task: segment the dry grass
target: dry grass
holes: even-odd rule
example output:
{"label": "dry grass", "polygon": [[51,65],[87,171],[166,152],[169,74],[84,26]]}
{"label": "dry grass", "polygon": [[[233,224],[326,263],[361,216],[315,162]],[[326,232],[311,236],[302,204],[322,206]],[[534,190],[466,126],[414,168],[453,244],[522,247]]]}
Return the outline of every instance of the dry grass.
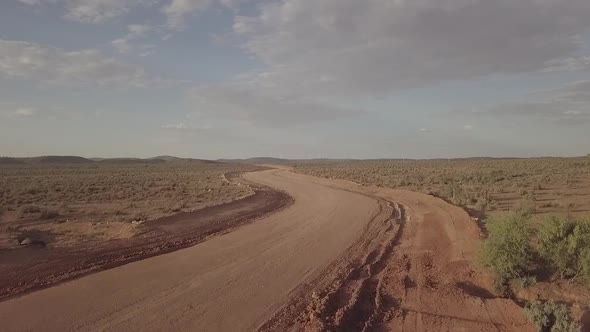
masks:
{"label": "dry grass", "polygon": [[167,163],[163,164],[44,166],[20,166],[0,167],[0,232],[4,237],[0,242],[0,248],[14,247],[16,234],[34,231],[46,232],[57,238],[56,244],[73,243],[79,238],[100,238],[105,239],[133,236],[131,225],[179,211],[188,211],[226,202],[251,194],[251,188],[228,183],[222,177],[224,173],[245,168],[237,165],[203,165]]}

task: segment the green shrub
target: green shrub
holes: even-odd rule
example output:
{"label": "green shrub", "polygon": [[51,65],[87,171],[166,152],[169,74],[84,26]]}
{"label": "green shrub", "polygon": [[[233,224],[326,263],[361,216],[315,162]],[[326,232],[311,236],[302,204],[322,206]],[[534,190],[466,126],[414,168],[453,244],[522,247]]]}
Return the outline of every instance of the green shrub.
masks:
{"label": "green shrub", "polygon": [[538,249],[540,254],[549,264],[551,268],[563,278],[575,274],[573,265],[575,265],[574,258],[569,255],[569,249],[568,238],[572,233],[575,225],[568,220],[555,217],[551,217],[543,223],[539,230],[538,237],[539,245]]}
{"label": "green shrub", "polygon": [[547,262],[555,274],[558,274],[560,278],[575,278],[580,276],[590,282],[590,219],[577,223],[561,218],[553,217],[545,221],[539,231],[539,253]]}
{"label": "green shrub", "polygon": [[517,211],[509,215],[493,218],[487,224],[489,235],[487,239],[484,243],[481,259],[482,264],[493,272],[497,280],[505,284],[512,279],[526,276],[533,257],[532,250],[529,243],[530,242],[531,232],[529,224],[530,215],[521,211]]}
{"label": "green shrub", "polygon": [[537,280],[536,276],[523,276],[525,277],[520,277],[512,280],[511,286],[515,289],[519,290],[523,290],[528,288],[536,284]]}
{"label": "green shrub", "polygon": [[530,321],[534,323],[539,332],[543,332],[547,331],[556,332],[578,332],[582,329],[578,323],[571,319],[567,307],[563,304],[557,304],[551,300],[546,302],[534,301],[528,303],[525,307],[525,314]]}

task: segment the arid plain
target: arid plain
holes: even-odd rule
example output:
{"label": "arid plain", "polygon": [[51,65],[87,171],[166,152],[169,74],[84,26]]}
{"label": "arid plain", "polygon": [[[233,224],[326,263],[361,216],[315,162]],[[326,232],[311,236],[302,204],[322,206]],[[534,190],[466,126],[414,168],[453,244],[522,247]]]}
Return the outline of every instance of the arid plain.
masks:
{"label": "arid plain", "polygon": [[[551,216],[563,222],[566,237],[574,233],[578,241],[588,240],[582,226],[590,208],[590,162],[589,158],[336,161],[251,160],[245,163],[166,159],[86,161],[78,159],[4,160],[0,170],[0,246],[0,320],[6,331],[39,330],[142,330],[381,331],[473,330],[530,331],[539,330],[537,310],[545,310],[549,328],[587,328],[589,299],[583,250],[575,262],[566,262],[575,275],[559,270],[543,249],[544,228]],[[488,252],[494,243],[512,243],[492,226],[516,219],[528,229],[523,249],[531,266],[509,277],[499,274]]]}

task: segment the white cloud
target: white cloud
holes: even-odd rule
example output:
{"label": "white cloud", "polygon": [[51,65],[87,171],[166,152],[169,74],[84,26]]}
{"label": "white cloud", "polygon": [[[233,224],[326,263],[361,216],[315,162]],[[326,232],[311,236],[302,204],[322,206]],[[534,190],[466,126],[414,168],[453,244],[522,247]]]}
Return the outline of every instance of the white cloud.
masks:
{"label": "white cloud", "polygon": [[228,8],[236,12],[237,12],[242,2],[249,1],[247,0],[220,0],[220,3],[227,8]]}
{"label": "white cloud", "polygon": [[205,124],[197,125],[188,124],[184,122],[180,122],[178,123],[168,124],[161,126],[161,130],[162,129],[166,131],[187,134],[191,136],[194,134],[198,134],[217,135],[225,131],[226,130],[217,130],[213,129],[210,125]]}
{"label": "white cloud", "polygon": [[129,32],[127,36],[129,39],[133,39],[141,37],[143,37],[152,30],[152,27],[148,25],[142,24],[131,24],[133,25],[128,25],[128,28]]}
{"label": "white cloud", "polygon": [[[211,115],[228,114],[239,119],[266,123],[312,122],[318,119],[333,119],[355,113],[354,109],[341,106],[358,98],[390,95],[402,89],[427,86],[450,81],[480,78],[488,75],[537,72],[578,57],[582,48],[579,35],[590,28],[590,3],[586,0],[567,0],[557,6],[551,1],[539,0],[505,1],[473,0],[428,0],[414,1],[366,0],[286,0],[279,2],[262,2],[255,16],[235,16],[233,30],[243,48],[263,63],[262,69],[242,74],[229,82],[201,87],[192,92],[198,111],[213,110]],[[209,1],[190,2],[177,0],[171,17],[186,17],[185,13],[209,6]]]}
{"label": "white cloud", "polygon": [[47,47],[34,43],[15,41],[0,40],[0,77],[15,79],[26,79],[44,83],[63,85],[93,84],[103,86],[109,86],[113,85],[142,87],[170,82],[163,79],[148,76],[142,67],[108,57],[96,50],[91,49],[76,51],[69,51],[52,47]]}
{"label": "white cloud", "polygon": [[132,47],[130,44],[128,39],[124,38],[120,38],[113,40],[111,43],[114,48],[120,53],[128,53],[131,51]]}
{"label": "white cloud", "polygon": [[51,4],[55,4],[59,3],[64,5],[66,12],[64,17],[68,19],[86,23],[101,23],[113,18],[127,14],[132,9],[140,5],[150,6],[160,1],[158,0],[18,0],[21,2],[30,5]]}
{"label": "white cloud", "polygon": [[174,124],[170,124],[164,125],[160,128],[164,129],[179,130],[183,130],[188,129],[188,126],[184,123],[176,123]]}
{"label": "white cloud", "polygon": [[7,118],[23,118],[30,117],[37,114],[37,109],[30,107],[16,107],[12,104],[3,104],[5,105],[0,104],[0,116]]}
{"label": "white cloud", "polygon": [[151,44],[141,43],[140,40],[146,39],[147,35],[155,30],[149,25],[136,24],[128,25],[128,33],[121,38],[116,39],[111,42],[112,46],[120,53],[128,53],[133,50],[137,50],[141,52],[146,55],[151,54],[151,50],[155,46]]}
{"label": "white cloud", "polygon": [[569,115],[575,116],[580,115],[584,113],[582,111],[574,110],[566,110],[568,111],[564,111],[563,114],[568,115]]}
{"label": "white cloud", "polygon": [[295,94],[287,93],[270,85],[264,86],[257,79],[258,75],[251,73],[235,79],[231,82],[204,86],[195,88],[191,91],[190,95],[194,109],[198,115],[204,118],[219,118],[246,124],[275,126],[280,125],[293,125],[332,120],[362,114],[363,110],[340,105],[316,98],[309,98]]}
{"label": "white cloud", "polygon": [[566,125],[578,125],[590,123],[590,86],[590,80],[569,83],[557,88],[539,91],[522,97],[523,100],[500,103],[483,108],[481,112],[459,111],[455,112],[456,116],[475,118],[489,117],[517,119],[522,118],[529,122],[535,120],[547,121],[551,123]]}
{"label": "white cloud", "polygon": [[18,0],[19,2],[29,5],[37,5],[41,3],[41,0]]}
{"label": "white cloud", "polygon": [[162,12],[167,16],[167,24],[170,29],[181,30],[186,27],[186,20],[192,16],[202,13],[218,2],[222,6],[235,12],[239,11],[240,4],[249,0],[171,0],[171,2],[163,7]]}
{"label": "white cloud", "polygon": [[586,0],[566,0],[556,5],[554,1],[538,0],[504,1],[474,0],[428,0],[414,1],[366,0],[287,0],[262,4],[258,16],[239,16],[235,19],[234,31],[243,38],[243,47],[267,65],[268,80],[288,90],[295,90],[305,94],[338,95],[385,95],[400,89],[425,86],[447,81],[471,79],[493,74],[509,74],[539,71],[575,56],[582,49],[577,36],[590,28],[590,2]]}
{"label": "white cloud", "polygon": [[577,56],[573,57],[569,57],[556,60],[548,62],[548,66],[543,71],[547,72],[564,71],[575,71],[586,70],[590,68],[590,56]]}
{"label": "white cloud", "polygon": [[181,29],[185,27],[185,20],[189,17],[196,14],[204,11],[210,6],[211,2],[210,0],[172,0],[168,5],[164,6],[162,10],[165,14],[167,18],[168,26],[174,29]]}
{"label": "white cloud", "polygon": [[36,111],[32,108],[19,108],[13,113],[16,115],[21,116],[25,116],[25,117],[34,115]]}

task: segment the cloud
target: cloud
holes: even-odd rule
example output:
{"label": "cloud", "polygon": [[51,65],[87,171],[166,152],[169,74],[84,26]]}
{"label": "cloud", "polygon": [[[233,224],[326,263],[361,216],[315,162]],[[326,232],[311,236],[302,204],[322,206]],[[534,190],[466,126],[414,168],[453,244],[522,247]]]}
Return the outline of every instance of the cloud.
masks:
{"label": "cloud", "polygon": [[36,108],[28,107],[14,107],[14,105],[10,104],[4,104],[12,107],[5,107],[4,105],[0,104],[0,116],[7,118],[25,118],[33,116],[37,114],[37,110]]}
{"label": "cloud", "polygon": [[527,121],[539,120],[562,125],[578,125],[590,123],[590,85],[590,80],[569,83],[557,88],[539,91],[523,96],[523,100],[500,103],[483,108],[478,112],[466,111],[458,111],[454,113],[461,117],[481,118],[490,117],[502,118],[523,119]]}
{"label": "cloud", "polygon": [[222,136],[228,133],[233,131],[231,130],[226,130],[219,128],[213,128],[209,125],[198,125],[188,124],[184,122],[180,122],[178,123],[166,124],[161,126],[160,129],[168,132],[191,136],[196,135],[204,135],[216,137],[220,135]]}
{"label": "cloud", "polygon": [[431,129],[427,128],[421,128],[420,127],[419,132],[427,133],[432,131]]}
{"label": "cloud", "polygon": [[167,23],[170,28],[177,29],[183,29],[185,26],[185,22],[186,18],[197,13],[205,11],[211,4],[211,0],[172,0],[170,4],[167,5],[162,8],[163,13],[167,16]]}
{"label": "cloud", "polygon": [[23,117],[31,116],[35,114],[36,110],[32,108],[18,108],[14,113],[15,115],[20,116],[25,116]]}
{"label": "cloud", "polygon": [[284,126],[314,123],[320,121],[328,121],[363,114],[363,110],[336,104],[328,101],[287,93],[271,86],[264,87],[254,78],[258,75],[253,74],[244,76],[227,83],[208,85],[194,88],[190,93],[190,98],[197,114],[204,118],[220,118],[251,125]]}
{"label": "cloud", "polygon": [[185,130],[190,128],[184,123],[176,123],[174,124],[168,124],[164,125],[161,127],[162,129],[177,130]]}
{"label": "cloud", "polygon": [[153,44],[142,43],[139,41],[146,38],[150,33],[155,31],[151,26],[147,25],[139,24],[133,24],[128,26],[128,33],[121,38],[116,39],[111,42],[112,46],[120,53],[124,54],[129,53],[134,50],[141,52],[140,55],[149,52],[155,47]]}
{"label": "cloud", "polygon": [[18,0],[21,2],[30,5],[53,4],[59,3],[64,5],[66,13],[64,17],[71,20],[87,23],[101,23],[119,16],[125,15],[135,7],[142,5],[149,6],[158,2],[160,0]]}
{"label": "cloud", "polygon": [[467,131],[471,131],[473,130],[473,126],[469,124],[465,124],[463,127],[463,129]]}
{"label": "cloud", "polygon": [[19,2],[29,5],[37,5],[41,4],[41,0],[18,0]]}
{"label": "cloud", "polygon": [[131,51],[132,47],[130,44],[128,39],[124,38],[120,38],[113,40],[111,43],[114,48],[120,53],[128,53]]}
{"label": "cloud", "polygon": [[[242,38],[242,47],[265,64],[269,82],[304,94],[359,96],[387,95],[400,89],[420,87],[456,80],[468,80],[494,74],[510,74],[540,71],[577,56],[582,49],[579,35],[590,28],[590,3],[586,0],[570,0],[559,2],[540,0],[503,1],[475,0],[428,0],[414,1],[366,0],[286,0],[279,2],[267,2],[260,5],[260,14],[253,16],[237,16],[234,23],[234,32]],[[583,58],[578,58],[577,65],[585,63]]]}
{"label": "cloud", "polygon": [[544,72],[567,71],[576,71],[587,70],[590,66],[590,56],[578,56],[574,57],[569,57],[548,62],[548,67],[543,70]]}
{"label": "cloud", "polygon": [[62,85],[76,85],[83,84],[105,86],[112,85],[142,87],[166,84],[172,81],[149,76],[142,67],[117,60],[109,57],[96,50],[91,49],[76,51],[72,51],[51,47],[47,47],[34,43],[19,41],[0,40],[0,77],[12,79],[26,79],[44,83]]}
{"label": "cloud", "polygon": [[[234,19],[233,32],[240,46],[263,64],[259,70],[241,74],[228,82],[195,88],[192,93],[196,108],[201,112],[211,112],[212,116],[223,115],[254,123],[281,124],[331,120],[359,113],[355,108],[342,106],[361,98],[389,96],[402,89],[423,87],[451,81],[475,79],[495,74],[511,74],[537,72],[571,63],[581,69],[585,63],[579,54],[582,50],[579,35],[590,28],[590,2],[583,0],[568,0],[557,6],[552,1],[538,0],[504,1],[470,0],[428,0],[414,1],[366,0],[286,0],[279,2],[262,2],[257,14],[251,16],[237,15]],[[167,12],[173,20],[204,9],[211,1],[190,2],[177,0],[168,7]]]}
{"label": "cloud", "polygon": [[129,39],[133,39],[145,36],[145,35],[151,31],[152,31],[152,29],[149,25],[141,24],[131,24],[133,25],[128,25],[128,28],[129,32],[127,36]]}
{"label": "cloud", "polygon": [[162,8],[162,12],[166,15],[168,27],[175,30],[181,30],[186,28],[186,20],[191,17],[202,13],[214,5],[218,3],[224,8],[232,10],[234,12],[238,12],[241,3],[249,0],[173,0]]}

